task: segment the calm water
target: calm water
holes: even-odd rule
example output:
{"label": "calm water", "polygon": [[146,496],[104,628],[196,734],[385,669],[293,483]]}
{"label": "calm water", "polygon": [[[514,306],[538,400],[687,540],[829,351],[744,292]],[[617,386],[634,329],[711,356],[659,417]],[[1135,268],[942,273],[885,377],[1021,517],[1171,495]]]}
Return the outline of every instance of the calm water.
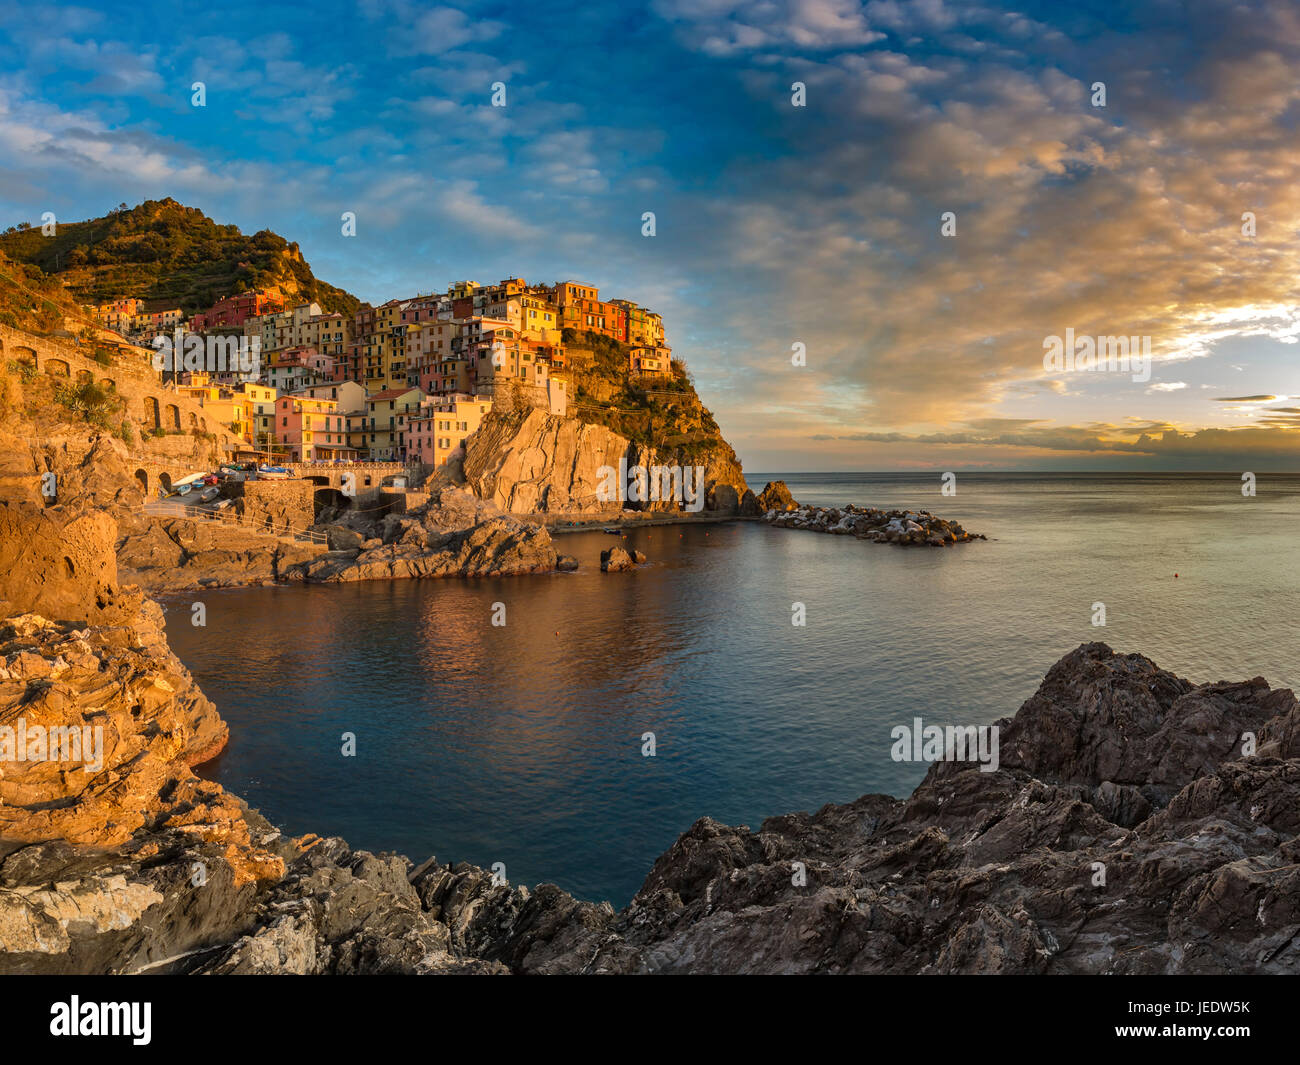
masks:
{"label": "calm water", "polygon": [[[800,502],[922,507],[959,520],[991,541],[947,549],[906,549],[748,524],[639,530],[627,541],[648,553],[653,565],[632,574],[602,575],[597,554],[617,540],[597,532],[562,536],[562,549],[582,560],[579,573],[480,581],[410,581],[206,592],[207,628],[190,627],[189,599],[168,604],[169,640],[232,727],[231,746],[203,771],[239,794],[287,831],[342,835],[355,847],[490,865],[502,861],[514,883],[554,882],[581,897],[626,903],[661,852],[700,815],[756,827],[763,817],[874,793],[907,794],[925,767],[889,760],[890,728],[917,715],[936,723],[985,723],[1014,712],[1055,660],[1081,642],[1100,639],[1199,681],[1264,675],[1273,685],[1295,686],[1300,637],[1290,623],[1300,581],[1294,521],[1300,506],[1300,477],[1262,476],[1257,499],[1243,499],[1235,476],[960,475],[956,497],[940,497],[937,475],[791,475],[784,477]],[[1107,628],[1089,624],[1094,600],[1106,603]],[[356,757],[340,756],[342,733],[356,733]],[[642,757],[641,735],[655,732],[658,756]],[[807,627],[791,626],[793,602],[806,605]],[[493,603],[505,603],[507,625],[492,627]]]}

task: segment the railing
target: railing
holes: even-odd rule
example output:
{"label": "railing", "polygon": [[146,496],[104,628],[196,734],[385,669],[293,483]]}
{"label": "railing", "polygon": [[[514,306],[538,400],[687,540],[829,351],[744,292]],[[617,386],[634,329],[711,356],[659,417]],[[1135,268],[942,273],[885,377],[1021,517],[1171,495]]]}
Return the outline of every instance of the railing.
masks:
{"label": "railing", "polygon": [[328,534],[321,531],[291,527],[277,528],[268,519],[256,520],[241,516],[230,511],[219,511],[196,505],[173,503],[165,501],[146,501],[142,507],[146,514],[163,517],[181,517],[197,520],[209,520],[224,524],[234,524],[278,538],[290,537],[296,541],[328,545]]}

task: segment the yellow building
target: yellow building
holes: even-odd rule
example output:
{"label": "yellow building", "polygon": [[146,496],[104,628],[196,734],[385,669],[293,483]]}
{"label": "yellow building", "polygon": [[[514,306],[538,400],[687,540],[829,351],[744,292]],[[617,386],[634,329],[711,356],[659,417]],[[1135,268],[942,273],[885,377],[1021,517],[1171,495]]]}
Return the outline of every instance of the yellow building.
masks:
{"label": "yellow building", "polygon": [[404,458],[406,424],[411,412],[418,410],[420,403],[425,397],[421,389],[404,386],[383,391],[369,396],[366,402],[369,424],[367,444],[371,459],[378,461],[392,461]]}
{"label": "yellow building", "polygon": [[463,457],[466,440],[477,429],[492,407],[491,398],[479,396],[458,395],[425,401],[408,418],[406,430],[406,458],[437,468],[453,457]]}

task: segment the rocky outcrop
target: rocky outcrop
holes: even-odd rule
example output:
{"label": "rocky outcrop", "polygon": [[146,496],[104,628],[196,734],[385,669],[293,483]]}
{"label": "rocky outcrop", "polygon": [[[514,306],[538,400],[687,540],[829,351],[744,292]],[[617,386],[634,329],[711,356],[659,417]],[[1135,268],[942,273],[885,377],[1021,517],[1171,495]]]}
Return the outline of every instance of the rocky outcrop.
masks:
{"label": "rocky outcrop", "polygon": [[[639,500],[624,486],[620,494],[618,475],[611,477],[607,470],[689,467],[692,493],[700,487],[695,484],[695,461],[679,457],[678,451],[659,451],[637,445],[604,426],[531,409],[515,411],[493,410],[467,442],[463,473],[467,486],[482,498],[513,514],[617,515],[624,509],[672,512],[680,510],[680,499],[659,499],[659,492],[646,491],[647,499]],[[738,462],[728,447],[707,452],[700,461],[704,511],[737,515],[742,494],[748,491]]]}
{"label": "rocky outcrop", "polygon": [[[113,628],[77,632],[31,617],[10,620],[4,632],[6,721],[18,686],[47,678],[60,697],[40,703],[44,720],[77,721],[92,680],[113,669],[112,691],[147,714],[142,736],[120,735],[112,760],[117,786],[50,804],[54,777],[4,778],[0,858],[0,972],[381,973],[1300,973],[1300,703],[1259,680],[1193,685],[1138,655],[1118,655],[1102,644],[1085,645],[1059,661],[1013,719],[999,721],[1001,760],[990,773],[970,762],[937,761],[909,799],[878,795],[766,820],[756,832],[702,818],[654,863],[640,891],[624,910],[574,899],[556,886],[512,887],[481,868],[352,851],[340,839],[287,839],[216,786],[195,781],[186,764],[198,744],[184,724],[203,716],[185,676],[164,672],[165,686],[149,681],[170,659],[159,641],[106,662],[99,642],[132,637]],[[120,697],[94,690],[96,706]]]}
{"label": "rocky outcrop", "polygon": [[600,554],[600,567],[603,572],[618,572],[634,568],[634,562],[632,556],[620,546],[606,550],[602,550]]}
{"label": "rocky outcrop", "polygon": [[875,508],[861,508],[851,505],[842,508],[825,508],[805,505],[793,510],[768,509],[761,520],[778,527],[852,536],[874,542],[911,546],[941,547],[987,538],[982,535],[968,532],[958,523],[939,518],[927,511],[882,510]]}
{"label": "rocky outcrop", "polygon": [[767,483],[762,493],[757,498],[758,506],[763,514],[773,511],[780,513],[797,510],[798,506],[784,480]]}
{"label": "rocky outcrop", "polygon": [[443,489],[428,506],[409,515],[388,515],[375,527],[381,536],[361,541],[359,547],[349,538],[349,548],[322,555],[289,575],[289,579],[329,582],[396,578],[473,577],[517,575],[556,571],[558,556],[548,531],[544,527],[516,519],[464,489]]}
{"label": "rocky outcrop", "polygon": [[1285,973],[1300,973],[1300,850],[1300,749],[1295,742],[1300,706],[1290,691],[1271,691],[1262,680],[1194,686],[1137,655],[1121,655],[1092,643],[1063,658],[1013,720],[1000,721],[1002,764],[992,773],[963,762],[937,762],[908,800],[870,794],[851,803],[768,819],[756,833],[702,818],[657,861],[632,903],[618,915],[545,886],[533,893],[493,885],[485,872],[445,874],[460,901],[439,911],[476,955],[528,973]]}
{"label": "rocky outcrop", "polygon": [[301,578],[305,568],[328,551],[328,546],[275,535],[228,522],[186,518],[154,517],[142,520],[133,533],[120,537],[116,556],[124,579],[133,581],[152,594],[175,593],[209,588],[246,586]]}

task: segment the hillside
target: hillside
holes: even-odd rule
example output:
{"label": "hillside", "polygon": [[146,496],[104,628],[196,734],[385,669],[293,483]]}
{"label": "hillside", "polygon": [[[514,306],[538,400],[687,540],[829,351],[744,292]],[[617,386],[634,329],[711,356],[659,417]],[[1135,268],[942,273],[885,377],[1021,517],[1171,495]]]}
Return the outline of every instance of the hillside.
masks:
{"label": "hillside", "polygon": [[596,333],[565,330],[566,371],[571,381],[569,413],[585,422],[604,426],[635,444],[675,454],[683,463],[707,460],[710,456],[735,458],[711,412],[700,401],[684,362],[674,358],[672,378],[629,378],[629,347],[616,340]]}
{"label": "hillside", "polygon": [[57,277],[80,303],[93,304],[129,297],[142,297],[152,306],[180,307],[187,315],[207,308],[218,298],[254,288],[278,293],[290,301],[315,300],[325,309],[351,314],[360,302],[348,292],[316,279],[296,244],[266,229],[247,237],[234,225],[218,225],[200,211],[168,198],[113,212],[104,217],[76,223],[60,223],[53,237],[42,236],[38,222],[22,223],[0,234],[0,254]]}
{"label": "hillside", "polygon": [[68,318],[80,319],[84,314],[58,279],[46,275],[38,268],[14,261],[0,252],[0,324],[38,334],[49,334],[68,327]]}

